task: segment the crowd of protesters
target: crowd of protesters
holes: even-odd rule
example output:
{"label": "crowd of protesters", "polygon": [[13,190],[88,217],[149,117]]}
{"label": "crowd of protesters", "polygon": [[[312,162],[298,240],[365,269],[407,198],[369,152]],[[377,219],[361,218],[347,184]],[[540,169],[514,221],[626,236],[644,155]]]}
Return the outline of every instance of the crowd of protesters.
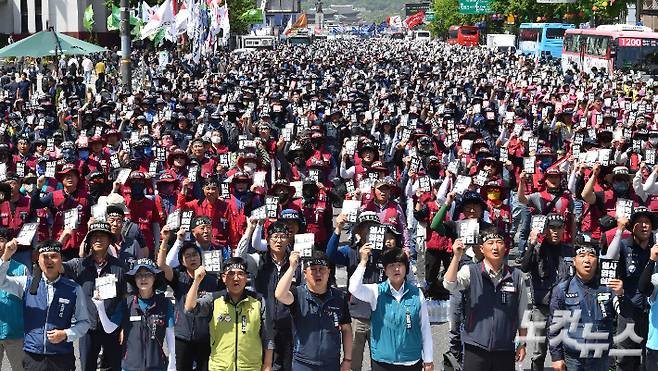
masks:
{"label": "crowd of protesters", "polygon": [[[563,70],[558,62],[476,48],[388,39],[339,39],[244,53],[218,52],[196,64],[181,51],[144,49],[134,52],[132,92],[121,87],[115,54],[45,60],[22,59],[5,63],[0,70],[0,359],[6,355],[13,370],[76,370],[74,343],[78,346],[81,370],[361,370],[367,357],[372,370],[513,370],[529,353],[531,370],[543,370],[547,359],[554,370],[658,370],[657,241],[658,213],[658,82],[638,73]],[[433,300],[449,301],[449,349],[435,360],[429,307]],[[347,288],[338,288],[335,275],[344,266],[348,272]]]}

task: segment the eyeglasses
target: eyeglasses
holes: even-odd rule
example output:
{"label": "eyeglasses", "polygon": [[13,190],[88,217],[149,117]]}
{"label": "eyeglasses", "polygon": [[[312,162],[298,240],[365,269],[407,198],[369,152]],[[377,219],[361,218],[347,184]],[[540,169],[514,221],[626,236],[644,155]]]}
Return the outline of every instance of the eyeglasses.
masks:
{"label": "eyeglasses", "polygon": [[146,279],[154,277],[153,273],[147,272],[149,273],[146,272],[142,273],[137,273],[135,276],[136,279]]}
{"label": "eyeglasses", "polygon": [[323,266],[320,267],[313,267],[309,268],[312,274],[323,274],[328,272],[330,268]]}
{"label": "eyeglasses", "polygon": [[281,241],[286,239],[289,237],[285,234],[274,234],[270,236],[270,239],[275,240]]}
{"label": "eyeglasses", "polygon": [[237,276],[238,278],[242,278],[246,277],[246,273],[243,271],[228,271],[230,272],[226,272],[225,274],[227,278],[233,278]]}

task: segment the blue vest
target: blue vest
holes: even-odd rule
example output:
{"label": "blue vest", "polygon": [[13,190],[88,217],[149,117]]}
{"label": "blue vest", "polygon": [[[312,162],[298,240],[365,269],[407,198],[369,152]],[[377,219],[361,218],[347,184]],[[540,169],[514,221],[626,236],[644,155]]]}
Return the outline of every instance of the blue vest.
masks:
{"label": "blue vest", "polygon": [[389,281],[388,280],[378,285],[378,293],[377,306],[371,317],[371,338],[370,343],[372,351],[372,359],[383,363],[403,363],[416,361],[422,358],[422,337],[420,315],[421,306],[419,292],[417,287],[405,283],[403,298],[398,302],[391,293]]}
{"label": "blue vest", "polygon": [[[24,331],[23,326],[23,307],[22,300],[18,297],[1,290],[0,291],[0,313],[2,314],[0,317],[0,340],[21,339],[23,336]],[[24,276],[27,274],[27,270],[26,266],[14,260],[10,260],[7,276]]]}
{"label": "blue vest", "polygon": [[464,303],[464,320],[462,334],[462,342],[490,351],[515,351],[514,341],[520,321],[518,317],[519,296],[527,294],[521,290],[523,277],[520,270],[504,266],[504,276],[498,286],[494,285],[484,267],[484,263],[469,265],[470,281],[469,288],[465,290]]}
{"label": "blue vest", "polygon": [[293,317],[294,340],[293,355],[295,360],[315,366],[321,366],[331,369],[340,364],[340,354],[342,338],[339,326],[339,321],[342,313],[346,310],[343,294],[334,288],[329,287],[326,298],[322,301],[309,292],[307,285],[295,287],[297,299],[293,305],[298,307],[290,310]]}
{"label": "blue vest", "polygon": [[125,344],[122,362],[122,369],[127,370],[165,370],[168,365],[168,359],[164,352],[163,348],[169,316],[169,306],[171,303],[161,294],[154,295],[154,304],[144,312],[141,309],[136,296],[131,296],[126,299],[128,309],[129,317],[124,323],[124,338]]}
{"label": "blue vest", "polygon": [[50,343],[47,339],[47,331],[55,329],[67,329],[71,327],[71,320],[75,313],[77,296],[76,291],[78,284],[67,278],[62,276],[53,284],[54,290],[54,296],[49,306],[47,299],[47,286],[44,279],[40,277],[37,293],[33,296],[29,291],[31,285],[32,277],[28,277],[23,296],[24,331],[25,337],[23,349],[27,352],[38,354],[74,354],[73,342],[63,341],[57,344]]}
{"label": "blue vest", "polygon": [[[614,292],[606,286],[602,286],[598,284],[599,277],[592,279],[598,282],[593,285],[585,285],[577,276],[559,284],[556,288],[559,302],[563,297],[565,309],[572,313],[577,310],[581,310],[581,315],[574,331],[569,328],[568,337],[580,344],[589,343],[607,343],[612,345],[613,329],[616,314],[613,304]],[[608,337],[604,339],[585,339],[583,335],[586,323],[592,326],[590,333],[608,333]],[[580,350],[570,346],[569,342],[563,342],[563,346],[565,350],[571,353],[580,353]]]}

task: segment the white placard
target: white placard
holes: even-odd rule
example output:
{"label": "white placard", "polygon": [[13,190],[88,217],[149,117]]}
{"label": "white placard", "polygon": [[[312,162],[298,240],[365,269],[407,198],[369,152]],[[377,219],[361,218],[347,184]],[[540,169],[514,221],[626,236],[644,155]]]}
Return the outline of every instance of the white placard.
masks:
{"label": "white placard", "polygon": [[617,219],[625,218],[628,219],[630,218],[633,208],[633,201],[628,199],[619,198],[616,203],[616,209],[615,207],[616,214],[615,214]]}
{"label": "white placard", "polygon": [[537,233],[543,233],[544,231],[546,216],[542,215],[532,215],[531,220],[531,229],[537,231]]}
{"label": "white placard", "polygon": [[180,227],[184,228],[188,231],[190,230],[193,216],[194,212],[191,210],[187,210],[182,212],[181,216]]}
{"label": "white placard", "polygon": [[453,188],[454,192],[461,195],[462,194],[470,187],[472,180],[471,176],[458,175],[454,185]]}
{"label": "white placard", "polygon": [[125,184],[129,177],[132,171],[131,169],[127,168],[123,168],[119,170],[116,181],[120,184]]}
{"label": "white placard", "polygon": [[46,163],[46,167],[44,175],[48,178],[55,178],[56,174],[56,170],[57,162],[55,161],[47,161]]}
{"label": "white placard", "polygon": [[601,258],[600,261],[601,268],[600,279],[600,285],[607,285],[611,279],[616,279],[617,275],[618,260],[612,259],[607,259]]}
{"label": "white placard", "polygon": [[254,173],[254,178],[253,182],[254,186],[261,187],[265,187],[266,174],[268,174],[266,172],[262,171],[258,171]]}
{"label": "white placard", "polygon": [[79,212],[78,208],[71,208],[73,209],[69,209],[64,212],[64,221],[65,229],[69,229],[72,230],[76,229],[79,223]]}
{"label": "white placard", "polygon": [[294,251],[299,252],[301,258],[308,257],[312,257],[313,248],[314,244],[315,234],[311,233],[307,233],[303,234],[298,234],[294,236]]}
{"label": "white placard", "polygon": [[194,183],[198,180],[199,165],[191,165],[188,172],[188,179],[190,183]]}
{"label": "white placard", "polygon": [[105,221],[106,219],[106,205],[104,204],[95,204],[91,206],[91,214],[93,218],[97,221]]}
{"label": "white placard", "polygon": [[180,210],[177,210],[170,213],[167,218],[166,223],[170,230],[175,230],[179,228],[180,226]]}
{"label": "white placard", "polygon": [[464,219],[466,220],[456,221],[458,237],[462,240],[465,245],[474,245],[478,244],[479,226],[477,219]]}
{"label": "white placard", "polygon": [[385,243],[385,238],[386,226],[382,225],[375,225],[370,227],[368,232],[367,241],[372,245],[372,249],[377,250],[383,250]]}
{"label": "white placard", "polygon": [[203,265],[206,271],[214,273],[221,273],[223,268],[223,254],[222,250],[213,250],[209,251],[203,251]]}
{"label": "white placard", "polygon": [[112,274],[108,274],[103,276],[95,278],[95,298],[103,300],[116,298],[117,294],[116,286],[117,280],[116,275]]}
{"label": "white placard", "polygon": [[347,216],[347,221],[351,223],[356,223],[358,214],[361,206],[361,200],[344,200],[342,204],[342,213],[345,213]]}
{"label": "white placard", "polygon": [[528,174],[535,174],[535,169],[536,161],[534,156],[530,156],[532,157],[524,157],[523,160],[523,168],[525,173]]}
{"label": "white placard", "polygon": [[39,226],[39,223],[24,223],[16,238],[18,245],[31,246]]}

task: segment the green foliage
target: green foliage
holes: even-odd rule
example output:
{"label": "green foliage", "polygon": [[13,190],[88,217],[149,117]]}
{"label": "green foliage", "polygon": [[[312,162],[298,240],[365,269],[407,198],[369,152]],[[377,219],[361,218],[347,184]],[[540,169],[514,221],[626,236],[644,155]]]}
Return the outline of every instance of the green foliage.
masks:
{"label": "green foliage", "polygon": [[472,24],[482,17],[478,15],[467,15],[459,13],[459,5],[458,0],[434,0],[432,6],[435,13],[435,21],[430,24],[430,30],[435,34],[446,37],[449,26],[453,25]]}
{"label": "green foliage", "polygon": [[241,15],[245,13],[246,11],[251,9],[256,8],[256,0],[227,0],[229,11],[229,17],[231,28],[231,33],[236,34],[246,34],[250,28],[249,23],[241,19]]}

